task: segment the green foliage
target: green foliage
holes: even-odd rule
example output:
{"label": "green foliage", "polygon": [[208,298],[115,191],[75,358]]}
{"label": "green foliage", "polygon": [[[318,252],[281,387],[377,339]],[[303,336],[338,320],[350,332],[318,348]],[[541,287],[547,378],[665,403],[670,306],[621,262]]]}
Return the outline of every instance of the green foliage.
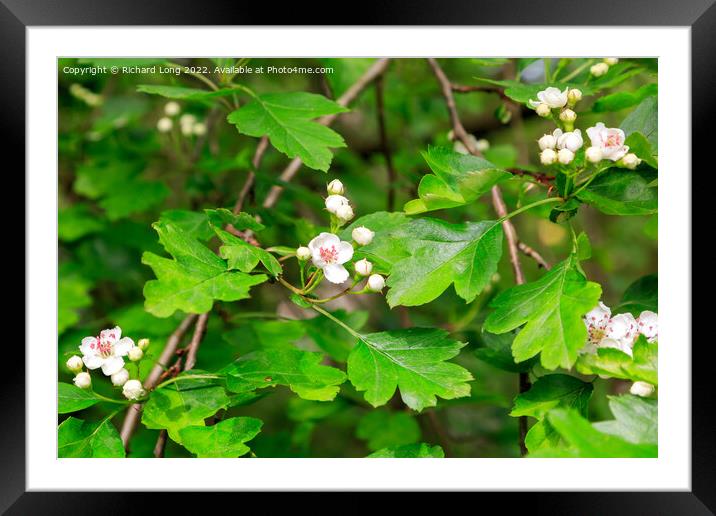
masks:
{"label": "green foliage", "polygon": [[252,272],[258,264],[260,262],[272,276],[277,276],[281,274],[282,270],[281,265],[273,255],[261,248],[253,245],[221,229],[214,227],[214,230],[220,239],[224,244],[220,249],[220,256],[227,260],[227,265],[229,270],[238,270],[245,273]]}
{"label": "green foliage", "polygon": [[609,406],[616,420],[596,422],[593,426],[602,432],[620,437],[627,441],[637,444],[658,444],[658,405],[656,400],[631,395],[609,396]]}
{"label": "green foliage", "polygon": [[594,112],[600,112],[617,111],[637,105],[644,99],[650,96],[657,95],[657,84],[651,83],[643,86],[635,91],[622,91],[604,96],[596,100],[592,107]]}
{"label": "green foliage", "polygon": [[208,90],[178,86],[160,85],[151,85],[145,84],[137,86],[137,91],[144,93],[156,95],[171,99],[194,101],[204,101],[219,97],[236,94],[242,91],[240,88],[223,88],[216,90]]}
{"label": "green foliage", "polygon": [[653,171],[638,170],[630,171],[616,168],[612,168],[601,174],[585,189],[578,194],[579,199],[595,207],[604,213],[611,215],[646,215],[658,212],[658,195],[657,186],[652,184],[657,176]]}
{"label": "green foliage", "polygon": [[364,398],[375,407],[386,404],[394,395],[396,388],[400,389],[401,399],[412,409],[420,411],[427,407],[436,406],[438,396],[444,399],[460,398],[470,394],[469,382],[473,377],[467,370],[455,364],[444,362],[457,355],[465,343],[450,339],[446,331],[433,328],[412,328],[405,330],[399,330],[361,335],[360,339],[348,357],[348,377],[357,390],[365,391]]}
{"label": "green foliage", "polygon": [[521,362],[541,353],[541,364],[548,369],[554,369],[558,367],[570,368],[575,362],[578,352],[586,342],[587,332],[581,317],[597,304],[601,295],[601,287],[593,282],[589,282],[579,270],[577,258],[573,255],[557,265],[537,281],[513,287],[497,296],[489,305],[495,309],[486,319],[483,329],[495,333],[504,333],[525,325],[515,338],[512,345],[513,356],[517,362]]}
{"label": "green foliage", "polygon": [[58,299],[60,300],[58,306],[58,334],[62,333],[68,328],[75,324],[79,319],[79,310],[83,308],[88,307],[91,303],[92,299],[89,293],[92,284],[87,280],[76,274],[68,272],[66,268],[60,268],[58,286]]}
{"label": "green foliage", "polygon": [[633,347],[631,356],[615,348],[598,348],[595,354],[582,354],[576,362],[576,369],[583,374],[596,374],[614,378],[636,381],[642,381],[658,386],[658,342],[649,343],[644,336],[640,335]]}
{"label": "green foliage", "polygon": [[421,433],[419,425],[414,416],[404,412],[391,412],[383,410],[369,412],[361,418],[356,430],[356,437],[367,441],[367,446],[370,450],[375,451],[385,448],[393,448],[417,443],[421,438]]}
{"label": "green foliage", "polygon": [[658,279],[657,274],[650,274],[639,279],[630,285],[625,291],[617,308],[618,311],[627,311],[636,316],[643,311],[647,310],[655,312],[658,312]]}
{"label": "green foliage", "polygon": [[549,411],[556,407],[562,407],[573,408],[582,414],[586,414],[588,404],[593,388],[591,383],[584,382],[575,377],[562,374],[551,374],[539,378],[528,391],[519,395],[515,399],[514,406],[510,414],[512,417],[529,416],[541,419]]}
{"label": "green foliage", "polygon": [[105,227],[104,221],[92,214],[89,205],[78,203],[58,211],[58,238],[63,241],[70,242],[75,241],[87,235],[102,231]]}
{"label": "green foliage", "polygon": [[416,444],[412,444],[381,449],[369,455],[368,458],[444,458],[444,452],[442,448],[436,445],[434,446],[424,443],[418,443]]}
{"label": "green foliage", "polygon": [[62,414],[67,413],[75,412],[94,405],[102,400],[90,389],[83,389],[79,388],[74,385],[61,382],[58,385],[58,413]]}
{"label": "green foliage", "polygon": [[70,416],[58,426],[58,458],[79,458],[83,457],[100,458],[121,458],[125,456],[124,448],[118,432],[108,417],[98,423],[81,420]]}
{"label": "green foliage", "polygon": [[487,332],[483,332],[481,336],[485,346],[479,348],[475,350],[475,355],[481,360],[496,368],[506,371],[518,373],[523,372],[529,372],[537,361],[536,357],[522,362],[516,363],[512,355],[512,345],[516,334],[510,332],[499,334],[494,334]]}
{"label": "green foliage", "polygon": [[302,92],[294,93],[274,93],[255,96],[253,100],[230,114],[227,118],[228,122],[234,124],[241,133],[256,137],[268,136],[274,147],[291,158],[299,157],[307,167],[326,172],[332,160],[332,155],[329,148],[345,147],[345,143],[342,137],[331,129],[311,120],[317,117],[345,112],[347,109],[320,95]]}
{"label": "green foliage", "polygon": [[201,458],[210,458],[214,457],[227,458],[235,458],[244,455],[250,451],[249,447],[244,443],[257,436],[262,426],[261,420],[249,417],[236,417],[221,421],[211,426],[187,426],[178,431],[183,444],[187,449]]}

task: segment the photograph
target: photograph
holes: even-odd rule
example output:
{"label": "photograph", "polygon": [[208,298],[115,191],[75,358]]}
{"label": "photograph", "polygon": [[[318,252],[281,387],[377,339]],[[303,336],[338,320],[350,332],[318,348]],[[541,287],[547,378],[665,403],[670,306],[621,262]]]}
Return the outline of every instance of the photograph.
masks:
{"label": "photograph", "polygon": [[57,57],[57,365],[57,458],[454,458],[659,458],[658,419],[658,138],[659,58],[618,56],[571,57],[437,57]]}

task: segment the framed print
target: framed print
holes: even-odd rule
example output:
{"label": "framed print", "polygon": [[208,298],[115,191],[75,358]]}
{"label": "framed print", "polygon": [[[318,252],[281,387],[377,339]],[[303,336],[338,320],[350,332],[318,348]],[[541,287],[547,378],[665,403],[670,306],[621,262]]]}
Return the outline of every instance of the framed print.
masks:
{"label": "framed print", "polygon": [[117,510],[137,504],[133,491],[412,491],[527,492],[509,503],[552,514],[622,514],[638,508],[650,514],[711,514],[714,452],[707,348],[692,337],[691,264],[692,158],[706,153],[714,83],[712,37],[716,11],[709,3],[623,5],[617,10],[552,2],[549,13],[534,3],[510,2],[483,8],[467,4],[406,3],[355,15],[354,26],[306,25],[259,5],[238,14],[224,2],[176,3],[171,13],[152,4],[134,9],[75,2],[5,2],[0,11],[7,73],[2,97],[8,122],[7,149],[24,155],[26,175],[26,376],[6,379],[3,506],[11,514],[97,512],[110,501]]}

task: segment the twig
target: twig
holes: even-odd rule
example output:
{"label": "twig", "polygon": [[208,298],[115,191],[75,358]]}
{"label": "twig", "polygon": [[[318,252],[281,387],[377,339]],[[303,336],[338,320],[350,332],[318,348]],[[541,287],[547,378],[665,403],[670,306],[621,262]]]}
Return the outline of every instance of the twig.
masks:
{"label": "twig", "polygon": [[381,151],[384,157],[388,176],[387,211],[392,212],[395,206],[397,175],[393,163],[388,140],[385,115],[383,77],[380,76],[375,79],[376,99],[376,107],[380,139],[380,143]]}
{"label": "twig", "polygon": [[518,241],[518,245],[519,249],[522,253],[536,261],[538,265],[546,270],[550,270],[550,266],[538,252],[528,245],[521,241]]}
{"label": "twig", "polygon": [[509,168],[504,169],[514,175],[522,177],[525,176],[531,177],[536,182],[545,186],[549,188],[553,188],[554,186],[552,182],[555,180],[555,177],[542,172],[535,172],[523,169],[517,168]]}
{"label": "twig", "polygon": [[200,315],[197,319],[193,335],[187,350],[186,357],[183,369],[185,371],[192,369],[196,363],[196,356],[200,345],[206,330],[209,312],[207,312]]}
{"label": "twig", "polygon": [[244,183],[234,206],[233,211],[236,215],[240,212],[248,195],[252,190],[255,182],[256,172],[262,160],[264,154],[268,147],[268,138],[265,136],[260,139],[252,160],[252,164],[253,170],[250,170]]}
{"label": "twig", "polygon": [[[337,99],[336,103],[344,107],[350,104],[371,82],[384,73],[389,63],[389,58],[380,58],[342,95]],[[294,158],[279,176],[279,182],[284,183],[288,182],[293,178],[300,168],[302,164],[301,158]],[[274,206],[278,200],[284,188],[280,183],[271,188],[262,205],[265,208],[270,208]],[[327,126],[331,125],[338,115],[334,114],[318,118],[318,123]]]}
{"label": "twig", "polygon": [[[182,338],[197,317],[194,313],[185,317],[175,331],[170,335],[160,356],[152,370],[151,370],[144,383],[144,388],[149,390],[156,386],[163,372],[167,366],[170,360],[175,354],[177,348]],[[140,419],[142,404],[134,403],[128,408],[127,413],[123,422],[120,434],[124,447],[128,452],[128,443]]]}
{"label": "twig", "polygon": [[458,93],[464,93],[479,92],[494,93],[498,95],[503,99],[512,102],[512,100],[504,93],[504,89],[494,86],[484,86],[462,85],[451,83],[451,91]]}

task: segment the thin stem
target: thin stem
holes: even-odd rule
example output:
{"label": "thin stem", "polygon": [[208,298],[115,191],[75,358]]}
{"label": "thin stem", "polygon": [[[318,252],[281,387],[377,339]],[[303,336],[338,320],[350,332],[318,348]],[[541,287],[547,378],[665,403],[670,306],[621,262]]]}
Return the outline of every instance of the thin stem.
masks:
{"label": "thin stem", "polygon": [[594,61],[594,59],[590,59],[578,67],[569,74],[562,79],[562,82],[566,82],[572,79],[578,75],[586,68],[591,65]]}
{"label": "thin stem", "polygon": [[565,200],[560,197],[549,197],[524,206],[513,211],[501,217],[497,222],[503,222],[523,212],[535,207],[546,204],[558,202],[562,202]]}
{"label": "thin stem", "polygon": [[157,385],[155,389],[160,389],[165,387],[170,384],[185,380],[204,379],[221,379],[224,377],[220,375],[204,374],[195,374],[197,375],[176,376],[165,381]]}
{"label": "thin stem", "polygon": [[101,400],[106,402],[125,405],[131,403],[127,400],[117,400],[112,398],[106,397],[100,394],[95,391],[92,391],[93,395],[97,398],[101,399]]}
{"label": "thin stem", "polygon": [[342,321],[338,319],[331,314],[325,310],[315,305],[312,305],[312,308],[319,313],[330,319],[337,324],[343,328],[352,335],[358,339],[362,339],[361,335]]}

